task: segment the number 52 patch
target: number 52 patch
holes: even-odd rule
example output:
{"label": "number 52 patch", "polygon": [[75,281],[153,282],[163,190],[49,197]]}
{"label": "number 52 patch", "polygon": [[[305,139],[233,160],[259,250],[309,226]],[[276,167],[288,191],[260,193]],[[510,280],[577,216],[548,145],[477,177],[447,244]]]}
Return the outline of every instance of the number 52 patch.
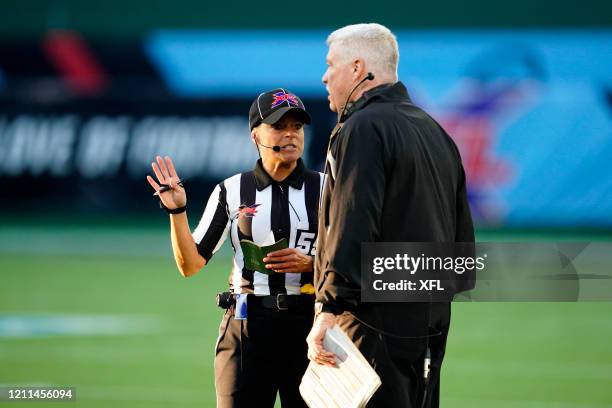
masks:
{"label": "number 52 patch", "polygon": [[307,230],[297,229],[295,243],[294,247],[300,249],[305,254],[312,256],[316,256],[316,241],[317,233]]}

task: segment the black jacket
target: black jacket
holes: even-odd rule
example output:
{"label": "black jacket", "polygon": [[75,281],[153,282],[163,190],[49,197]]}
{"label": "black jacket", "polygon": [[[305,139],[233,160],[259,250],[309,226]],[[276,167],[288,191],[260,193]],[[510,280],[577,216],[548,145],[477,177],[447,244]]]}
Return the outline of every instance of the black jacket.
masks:
{"label": "black jacket", "polygon": [[474,242],[474,231],[466,194],[465,176],[458,149],[446,132],[425,112],[411,103],[405,86],[400,82],[390,85],[383,85],[366,92],[351,108],[341,128],[332,138],[326,166],[328,178],[324,189],[319,218],[318,248],[315,264],[315,286],[318,300],[326,309],[336,312],[356,309],[360,302],[361,280],[360,256],[362,242]]}

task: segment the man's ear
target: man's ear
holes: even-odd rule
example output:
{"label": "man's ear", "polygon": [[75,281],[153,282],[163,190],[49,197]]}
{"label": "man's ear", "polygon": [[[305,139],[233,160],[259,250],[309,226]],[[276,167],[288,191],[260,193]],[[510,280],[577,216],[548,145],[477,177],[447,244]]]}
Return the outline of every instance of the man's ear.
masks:
{"label": "man's ear", "polygon": [[251,139],[253,143],[257,145],[257,137],[256,130],[255,128],[251,130]]}
{"label": "man's ear", "polygon": [[362,58],[357,58],[352,62],[353,72],[352,70],[353,80],[357,81],[364,77],[367,74],[365,62]]}

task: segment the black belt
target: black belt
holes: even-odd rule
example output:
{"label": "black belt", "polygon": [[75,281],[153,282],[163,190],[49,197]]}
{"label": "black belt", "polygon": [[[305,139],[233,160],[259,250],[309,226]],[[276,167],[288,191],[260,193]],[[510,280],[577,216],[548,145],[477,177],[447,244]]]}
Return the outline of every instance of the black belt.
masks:
{"label": "black belt", "polygon": [[249,305],[260,306],[268,309],[281,310],[297,310],[310,308],[314,308],[314,295],[290,295],[282,293],[275,295],[263,295],[265,296],[248,295],[248,299],[247,301]]}

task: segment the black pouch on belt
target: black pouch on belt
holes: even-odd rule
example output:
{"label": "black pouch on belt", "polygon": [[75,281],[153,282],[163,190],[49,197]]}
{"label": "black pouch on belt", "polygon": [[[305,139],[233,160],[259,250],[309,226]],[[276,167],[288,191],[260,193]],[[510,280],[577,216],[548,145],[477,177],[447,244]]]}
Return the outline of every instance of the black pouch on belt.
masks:
{"label": "black pouch on belt", "polygon": [[235,298],[232,292],[223,292],[222,293],[218,293],[216,296],[216,302],[217,306],[223,309],[229,309],[235,302]]}

